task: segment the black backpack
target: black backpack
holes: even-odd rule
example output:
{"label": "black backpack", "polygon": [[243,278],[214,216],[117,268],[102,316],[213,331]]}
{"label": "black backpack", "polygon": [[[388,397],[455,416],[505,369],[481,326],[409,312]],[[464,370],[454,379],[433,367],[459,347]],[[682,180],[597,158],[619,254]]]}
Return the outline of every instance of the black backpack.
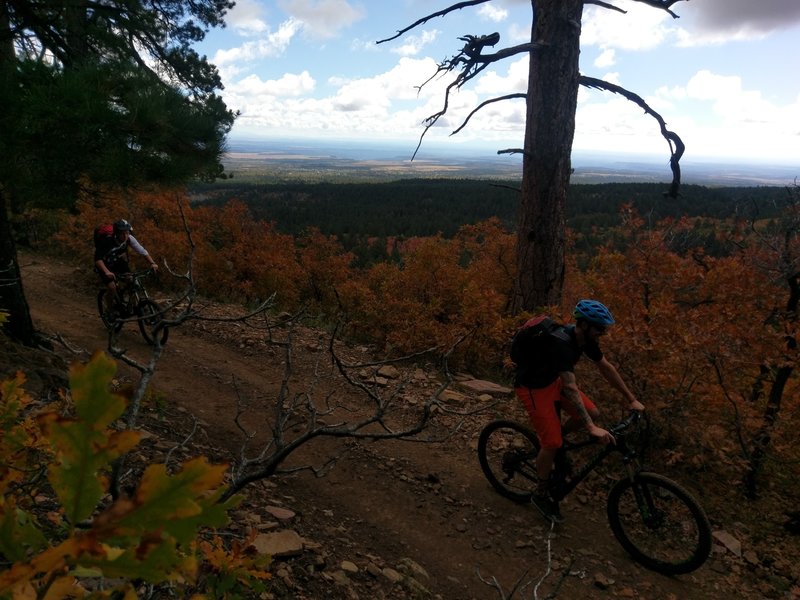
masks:
{"label": "black backpack", "polygon": [[517,371],[526,370],[548,361],[552,340],[551,334],[563,327],[547,315],[537,315],[525,322],[517,331],[512,340],[510,352],[510,357],[517,367]]}

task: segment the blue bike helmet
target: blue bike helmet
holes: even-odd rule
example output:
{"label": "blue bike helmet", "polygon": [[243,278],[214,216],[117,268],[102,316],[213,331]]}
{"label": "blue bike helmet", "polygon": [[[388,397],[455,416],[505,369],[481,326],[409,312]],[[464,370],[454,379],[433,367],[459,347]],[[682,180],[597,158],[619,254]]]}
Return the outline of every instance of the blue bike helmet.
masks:
{"label": "blue bike helmet", "polygon": [[611,325],[615,322],[608,308],[596,300],[584,299],[578,302],[573,312],[573,316],[577,319],[582,319],[592,324],[598,325],[603,327],[607,327]]}

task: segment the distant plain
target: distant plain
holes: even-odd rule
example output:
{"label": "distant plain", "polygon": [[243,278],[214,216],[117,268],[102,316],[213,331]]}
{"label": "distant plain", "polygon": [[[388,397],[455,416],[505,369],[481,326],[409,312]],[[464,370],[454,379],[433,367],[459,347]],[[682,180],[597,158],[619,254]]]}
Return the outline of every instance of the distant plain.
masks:
{"label": "distant plain", "polygon": [[[395,143],[385,145],[360,143],[299,141],[240,141],[230,141],[229,151],[224,160],[226,171],[241,182],[273,183],[290,181],[375,182],[409,178],[452,178],[520,180],[522,159],[519,154],[498,154],[496,149],[466,148],[441,144],[428,148],[423,144],[413,161],[415,146]],[[695,159],[686,154],[681,162],[681,176],[684,183],[712,186],[790,186],[800,174],[800,165],[777,165],[753,161],[724,161],[720,159]],[[655,156],[587,154],[575,152],[572,159],[574,172],[571,183],[656,182],[668,183],[672,178],[667,151],[662,157]]]}

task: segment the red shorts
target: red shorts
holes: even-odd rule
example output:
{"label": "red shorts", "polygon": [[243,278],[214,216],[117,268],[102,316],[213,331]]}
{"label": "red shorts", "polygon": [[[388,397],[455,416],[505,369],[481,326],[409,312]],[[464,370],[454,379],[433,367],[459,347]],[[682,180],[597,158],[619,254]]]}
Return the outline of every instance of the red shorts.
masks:
{"label": "red shorts", "polygon": [[[551,384],[544,388],[533,389],[525,387],[515,387],[516,396],[523,402],[542,448],[549,449],[559,448],[563,444],[560,417],[555,403],[561,403],[561,407],[573,418],[580,418],[573,404],[561,395],[562,381],[560,377]],[[588,412],[596,410],[596,406],[582,391],[580,393],[584,406]]]}

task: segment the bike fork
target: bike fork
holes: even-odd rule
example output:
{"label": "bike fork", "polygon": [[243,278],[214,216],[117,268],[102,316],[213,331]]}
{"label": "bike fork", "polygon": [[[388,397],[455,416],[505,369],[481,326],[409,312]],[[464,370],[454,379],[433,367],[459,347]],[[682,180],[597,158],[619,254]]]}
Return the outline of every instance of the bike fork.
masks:
{"label": "bike fork", "polygon": [[655,526],[659,515],[658,511],[655,506],[651,493],[646,484],[643,484],[638,477],[638,470],[634,464],[630,463],[626,465],[627,476],[631,482],[631,486],[639,513],[644,523],[649,527]]}

